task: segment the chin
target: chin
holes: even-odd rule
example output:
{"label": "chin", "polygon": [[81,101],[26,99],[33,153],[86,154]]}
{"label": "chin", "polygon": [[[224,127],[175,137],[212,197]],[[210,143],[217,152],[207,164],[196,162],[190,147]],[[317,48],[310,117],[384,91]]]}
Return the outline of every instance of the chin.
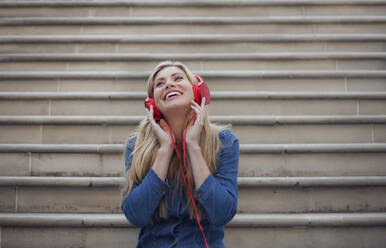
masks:
{"label": "chin", "polygon": [[178,112],[182,111],[185,112],[190,109],[190,102],[182,101],[177,101],[177,98],[176,100],[169,102],[168,102],[165,104],[164,105],[161,112],[163,112],[164,113],[173,111],[174,112]]}

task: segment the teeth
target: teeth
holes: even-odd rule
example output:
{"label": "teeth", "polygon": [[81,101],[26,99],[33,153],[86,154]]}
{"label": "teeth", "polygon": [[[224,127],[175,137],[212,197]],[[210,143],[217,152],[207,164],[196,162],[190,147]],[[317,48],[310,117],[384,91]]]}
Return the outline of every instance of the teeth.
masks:
{"label": "teeth", "polygon": [[166,99],[167,98],[177,95],[182,95],[178,92],[174,92],[176,91],[172,92],[171,92],[166,95]]}

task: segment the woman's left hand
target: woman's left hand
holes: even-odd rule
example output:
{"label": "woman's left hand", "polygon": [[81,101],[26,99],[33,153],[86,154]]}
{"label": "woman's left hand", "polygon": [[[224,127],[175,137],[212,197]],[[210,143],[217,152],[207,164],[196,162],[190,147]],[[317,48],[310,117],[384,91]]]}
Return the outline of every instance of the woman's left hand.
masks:
{"label": "woman's left hand", "polygon": [[201,106],[193,100],[192,103],[191,107],[195,112],[196,115],[194,123],[189,125],[186,135],[186,142],[187,146],[199,146],[200,142],[200,136],[202,129],[204,125],[204,120],[206,113],[206,107],[205,103],[206,99],[204,97],[201,102]]}

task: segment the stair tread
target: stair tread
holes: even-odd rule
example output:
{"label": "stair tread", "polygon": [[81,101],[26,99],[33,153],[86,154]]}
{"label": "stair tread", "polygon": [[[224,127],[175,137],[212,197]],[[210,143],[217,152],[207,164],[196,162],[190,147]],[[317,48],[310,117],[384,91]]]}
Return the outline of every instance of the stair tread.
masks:
{"label": "stair tread", "polygon": [[[386,152],[386,143],[345,143],[339,144],[333,143],[335,144],[240,144],[240,153],[382,153]],[[0,144],[0,153],[11,152],[28,152],[51,153],[122,153],[125,144]]]}
{"label": "stair tread", "polygon": [[236,17],[222,16],[209,17],[193,16],[179,17],[152,16],[150,17],[24,17],[0,18],[0,26],[5,25],[87,25],[99,25],[142,24],[153,24],[160,25],[171,24],[176,25],[207,24],[211,25],[212,24],[289,24],[293,23],[297,24],[306,23],[336,23],[340,24],[349,23],[382,23],[386,22],[386,17],[382,16],[278,16],[262,17],[250,16],[244,17],[240,16]]}
{"label": "stair tread", "polygon": [[33,61],[37,62],[44,61],[70,61],[74,62],[87,61],[139,61],[137,60],[145,61],[174,59],[179,60],[254,60],[258,59],[271,60],[299,60],[322,59],[382,59],[386,58],[386,53],[382,52],[292,52],[272,53],[268,52],[266,53],[118,53],[85,53],[81,54],[67,53],[4,53],[0,54],[0,62],[22,62]]}
{"label": "stair tread", "polygon": [[385,0],[310,0],[294,0],[290,1],[286,0],[260,0],[236,1],[237,0],[227,1],[213,0],[202,2],[204,1],[180,1],[176,0],[158,1],[122,0],[118,1],[104,0],[95,0],[91,1],[85,0],[72,1],[70,2],[63,0],[58,0],[54,1],[50,0],[30,1],[8,1],[6,0],[1,2],[0,7],[48,7],[46,6],[54,7],[98,7],[141,6],[145,7],[164,6],[181,6],[186,7],[193,6],[220,6],[225,7],[242,6],[246,7],[251,6],[280,6],[315,5],[319,6],[328,5],[386,5]]}
{"label": "stair tread", "polygon": [[336,59],[357,59],[386,58],[386,52],[270,52],[258,53],[254,52],[250,53],[237,52],[233,53],[228,53],[225,52],[221,53],[80,53],[0,53],[0,62],[34,61],[103,61],[140,60],[163,60],[172,58],[177,59],[202,60],[236,60],[240,59],[244,60],[265,59]]}
{"label": "stair tread", "polygon": [[[247,227],[270,226],[274,227],[287,226],[340,226],[382,226],[386,225],[386,213],[382,212],[376,212],[372,213],[298,213],[294,214],[290,213],[282,214],[244,214],[238,213],[228,225],[230,227]],[[133,227],[126,219],[123,214],[82,214],[78,213],[74,214],[56,213],[0,213],[0,223],[4,226],[55,226],[102,227],[106,226],[111,227]]]}
{"label": "stair tread", "polygon": [[[386,99],[386,92],[369,92],[371,91],[363,92],[360,91],[356,92],[351,91],[347,92],[340,91],[334,92],[304,91],[288,91],[284,92],[276,91],[211,91],[211,98],[215,99],[267,99],[271,100],[278,99],[292,99],[296,100],[309,99],[323,99],[327,100],[334,99]],[[130,99],[141,100],[146,97],[146,91],[131,91],[129,92],[0,92],[0,100],[42,100],[46,99],[61,100],[79,99],[86,100],[107,100]]]}
{"label": "stair tread", "polygon": [[[213,78],[217,77],[232,78],[292,78],[290,79],[299,78],[338,78],[342,77],[351,78],[382,78],[386,77],[386,70],[317,70],[309,70],[289,71],[279,70],[275,71],[267,70],[257,70],[229,71],[231,70],[223,71],[217,71],[208,70],[204,71],[195,71],[205,78]],[[111,71],[104,72],[90,71],[73,72],[53,71],[31,71],[27,72],[0,72],[0,80],[7,79],[88,79],[139,79],[143,80],[147,78],[150,72],[118,71],[111,72]]]}
{"label": "stair tread", "polygon": [[[386,186],[386,176],[336,176],[320,177],[315,176],[311,177],[238,177],[238,183],[239,187],[326,187],[324,186],[331,187],[378,186]],[[26,176],[0,176],[0,186],[20,186],[43,187],[119,187],[124,181],[124,177],[64,177]]]}
{"label": "stair tread", "polygon": [[[211,115],[210,120],[217,122],[224,122],[239,125],[260,125],[274,125],[297,124],[354,124],[377,123],[386,123],[386,115],[341,115],[337,116],[331,115],[293,115],[289,116],[281,115],[268,116],[258,115]],[[72,115],[68,116],[64,115],[53,115],[49,116],[41,115],[26,115],[20,116],[4,115],[0,115],[0,124],[48,124],[52,125],[59,124],[127,124],[136,125],[146,117],[143,115],[132,115],[128,116],[124,115],[111,116],[103,115],[94,116],[80,115]]]}
{"label": "stair tread", "polygon": [[241,41],[246,42],[256,42],[260,41],[273,42],[279,42],[320,41],[386,41],[386,34],[326,34],[288,34],[205,34],[152,34],[130,35],[0,35],[0,43],[43,43],[80,42],[115,42],[119,43],[136,42],[162,43],[167,42],[175,43],[176,42],[237,42]]}

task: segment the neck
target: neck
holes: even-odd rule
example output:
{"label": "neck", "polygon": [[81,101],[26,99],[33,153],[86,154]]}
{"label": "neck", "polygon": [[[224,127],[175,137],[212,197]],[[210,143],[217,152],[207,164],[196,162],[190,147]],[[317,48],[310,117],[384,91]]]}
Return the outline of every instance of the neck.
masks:
{"label": "neck", "polygon": [[172,114],[164,116],[164,118],[167,123],[172,131],[175,137],[177,146],[178,145],[181,145],[182,143],[184,128],[186,117],[187,114],[180,114],[174,113]]}

